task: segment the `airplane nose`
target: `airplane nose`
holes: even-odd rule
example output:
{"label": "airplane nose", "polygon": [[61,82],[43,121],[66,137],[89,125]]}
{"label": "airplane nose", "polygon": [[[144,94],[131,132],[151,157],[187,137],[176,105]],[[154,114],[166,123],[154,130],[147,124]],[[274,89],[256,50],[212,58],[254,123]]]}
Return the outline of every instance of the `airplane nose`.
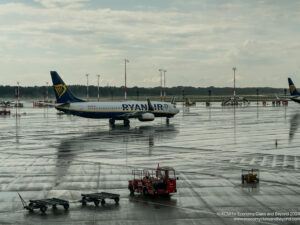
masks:
{"label": "airplane nose", "polygon": [[175,110],[176,115],[178,113],[179,113],[180,110],[177,108]]}

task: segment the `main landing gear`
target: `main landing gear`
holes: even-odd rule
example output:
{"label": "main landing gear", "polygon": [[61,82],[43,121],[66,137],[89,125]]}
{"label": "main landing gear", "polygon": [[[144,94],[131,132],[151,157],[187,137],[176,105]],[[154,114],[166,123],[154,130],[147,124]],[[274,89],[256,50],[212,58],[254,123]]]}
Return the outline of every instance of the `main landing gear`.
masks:
{"label": "main landing gear", "polygon": [[169,118],[166,118],[166,124],[169,125]]}
{"label": "main landing gear", "polygon": [[[130,123],[129,119],[124,119],[124,122],[123,123],[125,127],[131,126],[130,125]],[[115,125],[115,119],[111,118],[110,120],[109,118],[109,122],[110,126],[114,127]]]}
{"label": "main landing gear", "polygon": [[109,118],[109,122],[110,126],[114,126],[115,124],[115,119],[111,118],[110,120]]}

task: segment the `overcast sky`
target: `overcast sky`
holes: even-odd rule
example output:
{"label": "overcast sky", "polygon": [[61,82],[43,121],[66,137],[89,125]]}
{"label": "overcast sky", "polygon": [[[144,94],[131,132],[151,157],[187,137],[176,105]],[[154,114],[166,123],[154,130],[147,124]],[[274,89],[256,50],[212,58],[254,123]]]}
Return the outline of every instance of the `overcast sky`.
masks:
{"label": "overcast sky", "polygon": [[167,70],[166,77],[166,86],[177,86],[181,85],[201,87],[214,86],[219,87],[232,86],[233,74],[232,67],[237,66],[237,86],[242,87],[270,86],[275,87],[287,87],[287,77],[291,76],[300,88],[300,1],[296,0],[256,0],[226,0],[85,0],[36,0],[12,1],[0,0],[0,85],[15,85],[18,80],[22,86],[44,85],[51,81],[49,70],[56,70],[62,77],[66,84],[86,84],[85,73],[89,74],[89,84],[97,84],[97,74],[101,74],[101,84],[119,86],[124,85],[124,58],[130,59],[127,68],[127,86],[139,86],[152,87],[160,85],[160,77],[158,69],[163,68]]}

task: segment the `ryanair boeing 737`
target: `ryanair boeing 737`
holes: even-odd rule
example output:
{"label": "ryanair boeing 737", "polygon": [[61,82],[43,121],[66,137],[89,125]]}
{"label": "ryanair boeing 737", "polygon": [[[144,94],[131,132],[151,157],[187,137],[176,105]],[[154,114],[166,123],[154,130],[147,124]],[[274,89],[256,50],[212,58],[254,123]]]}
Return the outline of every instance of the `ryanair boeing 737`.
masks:
{"label": "ryanair boeing 737", "polygon": [[52,78],[54,90],[56,97],[58,103],[55,108],[66,113],[82,117],[90,118],[105,119],[109,119],[109,123],[114,126],[115,120],[123,120],[126,127],[130,124],[129,119],[134,118],[138,119],[140,121],[153,121],[157,117],[166,117],[167,124],[169,122],[169,118],[171,118],[179,112],[174,103],[160,102],[151,102],[148,98],[147,101],[133,101],[111,102],[89,102],[75,97],[67,87],[56,71],[51,71],[50,73]]}

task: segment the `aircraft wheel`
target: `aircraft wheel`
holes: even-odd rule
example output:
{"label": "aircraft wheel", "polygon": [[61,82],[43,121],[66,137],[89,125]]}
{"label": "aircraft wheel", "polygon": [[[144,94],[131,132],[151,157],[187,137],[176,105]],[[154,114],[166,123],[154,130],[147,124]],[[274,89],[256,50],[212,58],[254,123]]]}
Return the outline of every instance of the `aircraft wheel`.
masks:
{"label": "aircraft wheel", "polygon": [[129,126],[130,122],[128,119],[125,119],[124,122],[124,126]]}
{"label": "aircraft wheel", "polygon": [[69,204],[65,204],[64,207],[65,210],[68,210],[69,208]]}
{"label": "aircraft wheel", "polygon": [[105,200],[103,199],[102,198],[101,205],[103,206],[105,204]]}
{"label": "aircraft wheel", "polygon": [[135,193],[133,186],[131,185],[129,186],[130,194],[130,195],[134,195],[134,191]]}
{"label": "aircraft wheel", "polygon": [[99,201],[98,200],[94,200],[95,207],[96,205],[98,208],[99,205]]}
{"label": "aircraft wheel", "polygon": [[113,118],[109,119],[109,124],[113,126],[115,125],[115,119],[111,119]]}
{"label": "aircraft wheel", "polygon": [[143,195],[146,196],[150,193],[148,191],[147,188],[144,188],[143,191]]}
{"label": "aircraft wheel", "polygon": [[40,209],[41,212],[44,213],[46,212],[47,208],[46,206],[42,206]]}
{"label": "aircraft wheel", "polygon": [[86,206],[87,202],[85,197],[83,197],[81,203],[82,201],[82,206]]}
{"label": "aircraft wheel", "polygon": [[169,118],[166,118],[166,124],[169,125]]}

